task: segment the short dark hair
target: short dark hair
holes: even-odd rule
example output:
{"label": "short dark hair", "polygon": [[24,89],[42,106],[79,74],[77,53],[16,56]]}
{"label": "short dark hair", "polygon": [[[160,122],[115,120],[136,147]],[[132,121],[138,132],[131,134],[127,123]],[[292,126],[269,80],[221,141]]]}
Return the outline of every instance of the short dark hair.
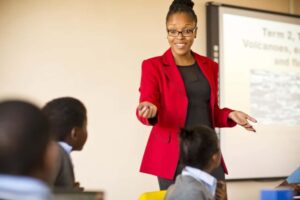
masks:
{"label": "short dark hair", "polygon": [[33,169],[38,168],[42,164],[47,147],[50,140],[50,132],[49,134],[47,119],[39,108],[32,104],[24,101],[14,100],[9,100],[7,101],[0,102],[0,173],[16,175],[30,175]]}
{"label": "short dark hair", "polygon": [[168,13],[167,14],[166,21],[167,23],[170,17],[170,16],[176,13],[182,13],[180,12],[187,13],[189,16],[190,14],[191,19],[195,21],[196,24],[197,22],[197,17],[193,9],[194,3],[190,0],[174,0],[170,6],[169,9]]}
{"label": "short dark hair", "polygon": [[204,169],[208,164],[212,156],[220,150],[219,148],[218,139],[216,134],[214,130],[206,126],[199,126],[189,129],[181,129],[179,136],[180,138],[180,150],[181,164],[201,169]]}
{"label": "short dark hair", "polygon": [[61,98],[57,98],[49,102],[43,107],[43,111],[44,113],[47,117],[49,121],[50,125],[50,130],[54,137],[59,141],[65,141],[66,138],[71,131],[73,127],[82,127],[84,123],[87,118],[86,114],[87,112],[85,107],[83,103],[79,100],[72,97],[63,97]]}

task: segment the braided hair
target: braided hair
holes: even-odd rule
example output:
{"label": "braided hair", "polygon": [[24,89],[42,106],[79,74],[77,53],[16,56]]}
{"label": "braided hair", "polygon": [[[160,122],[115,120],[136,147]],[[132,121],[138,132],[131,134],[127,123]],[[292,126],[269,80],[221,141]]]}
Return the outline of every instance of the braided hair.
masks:
{"label": "braided hair", "polygon": [[176,13],[182,13],[180,12],[187,13],[197,24],[197,17],[193,9],[194,3],[193,4],[192,0],[174,0],[170,6],[169,9],[168,13],[167,14],[166,21],[167,23],[170,17],[170,16]]}
{"label": "braided hair", "polygon": [[206,126],[201,125],[190,129],[181,129],[179,136],[180,142],[180,154],[181,164],[194,167],[196,168],[203,169],[207,166],[212,156],[219,151],[218,139],[216,134],[214,130]]}

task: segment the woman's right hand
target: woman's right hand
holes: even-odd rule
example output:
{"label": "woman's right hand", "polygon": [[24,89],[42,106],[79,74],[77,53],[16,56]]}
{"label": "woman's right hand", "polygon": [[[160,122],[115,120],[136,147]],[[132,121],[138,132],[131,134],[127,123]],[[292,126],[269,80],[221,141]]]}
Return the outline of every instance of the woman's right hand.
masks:
{"label": "woman's right hand", "polygon": [[156,116],[157,112],[157,107],[153,104],[147,101],[146,101],[139,103],[137,110],[138,108],[138,113],[141,117],[149,119],[150,118],[154,118]]}

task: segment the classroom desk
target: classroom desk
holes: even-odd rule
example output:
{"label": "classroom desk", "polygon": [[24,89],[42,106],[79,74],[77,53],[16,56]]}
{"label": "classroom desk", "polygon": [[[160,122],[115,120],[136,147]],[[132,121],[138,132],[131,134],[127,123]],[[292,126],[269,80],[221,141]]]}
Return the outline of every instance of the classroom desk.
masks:
{"label": "classroom desk", "polygon": [[55,191],[54,194],[54,199],[57,200],[104,200],[104,192],[100,191],[86,191],[82,192],[72,191]]}

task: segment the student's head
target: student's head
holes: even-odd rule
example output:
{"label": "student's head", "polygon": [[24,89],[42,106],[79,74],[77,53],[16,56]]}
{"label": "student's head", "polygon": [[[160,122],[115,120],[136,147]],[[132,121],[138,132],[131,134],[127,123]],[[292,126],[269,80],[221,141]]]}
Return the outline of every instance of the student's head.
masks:
{"label": "student's head", "polygon": [[49,132],[47,119],[39,108],[29,103],[22,101],[13,100],[11,101],[6,101],[0,102],[0,173],[3,174],[22,176],[31,176],[39,178],[45,181],[51,176],[51,170],[53,170],[53,164],[57,156],[57,150],[51,137]]}
{"label": "student's head", "polygon": [[190,0],[174,0],[171,5],[168,12],[166,19],[166,24],[168,36],[168,41],[172,50],[173,56],[182,56],[186,55],[190,53],[193,42],[196,37],[197,27],[197,17],[193,9],[194,3]]}
{"label": "student's head", "polygon": [[198,126],[191,129],[182,129],[179,135],[180,137],[180,149],[181,161],[183,165],[193,167],[210,172],[220,164],[220,151],[218,139],[216,134],[214,130],[208,127],[204,126]]}
{"label": "student's head", "polygon": [[82,102],[77,99],[70,97],[65,97],[59,98],[53,100],[49,102],[44,106],[43,111],[49,120],[51,133],[53,134],[57,141],[62,141],[67,143],[72,146],[72,150],[81,150],[86,142],[87,136],[87,112],[85,107]]}

